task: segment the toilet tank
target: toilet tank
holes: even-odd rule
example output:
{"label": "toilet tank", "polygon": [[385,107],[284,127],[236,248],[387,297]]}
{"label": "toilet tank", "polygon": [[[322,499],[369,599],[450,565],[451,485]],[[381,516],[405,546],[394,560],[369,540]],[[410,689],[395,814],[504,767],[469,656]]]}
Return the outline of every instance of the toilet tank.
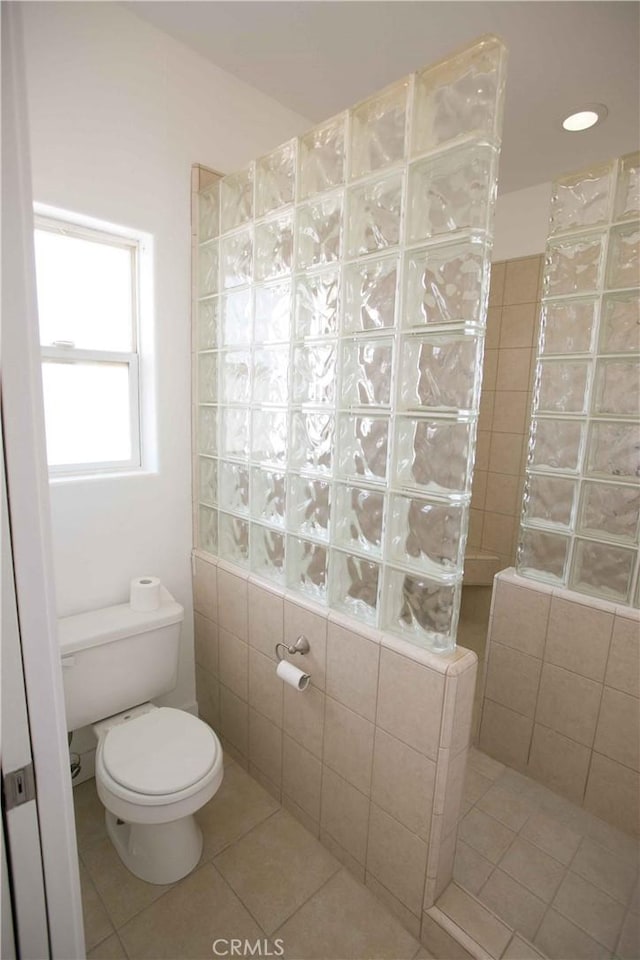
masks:
{"label": "toilet tank", "polygon": [[58,621],[58,634],[62,665],[67,724],[67,730],[75,730],[166,693],[175,687],[177,678],[180,633],[184,610],[162,586],[159,609],[148,612],[135,612],[128,603],[63,618]]}

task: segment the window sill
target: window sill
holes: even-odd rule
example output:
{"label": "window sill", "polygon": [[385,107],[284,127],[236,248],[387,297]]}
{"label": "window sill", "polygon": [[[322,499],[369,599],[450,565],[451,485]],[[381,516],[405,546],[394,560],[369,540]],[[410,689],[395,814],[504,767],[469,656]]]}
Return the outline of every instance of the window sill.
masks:
{"label": "window sill", "polygon": [[116,480],[140,477],[152,477],[158,475],[158,471],[138,467],[119,470],[87,473],[67,474],[51,474],[48,476],[49,484],[53,486],[77,483]]}

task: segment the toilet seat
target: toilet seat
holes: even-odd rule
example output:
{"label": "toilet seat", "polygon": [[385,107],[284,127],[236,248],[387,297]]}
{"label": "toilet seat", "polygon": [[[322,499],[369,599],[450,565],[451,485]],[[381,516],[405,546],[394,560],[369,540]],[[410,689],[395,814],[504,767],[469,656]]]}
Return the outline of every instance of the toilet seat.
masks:
{"label": "toilet seat", "polygon": [[219,752],[219,743],[213,731],[199,719],[183,711],[170,708],[158,708],[110,728],[102,741],[101,759],[105,770],[111,780],[127,791],[140,796],[140,803],[147,797],[165,797],[183,793],[204,779],[211,770]]}

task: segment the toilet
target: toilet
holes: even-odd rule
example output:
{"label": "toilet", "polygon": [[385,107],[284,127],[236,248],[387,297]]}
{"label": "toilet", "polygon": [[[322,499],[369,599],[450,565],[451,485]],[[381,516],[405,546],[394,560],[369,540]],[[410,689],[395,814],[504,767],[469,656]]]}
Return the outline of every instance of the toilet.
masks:
{"label": "toilet", "polygon": [[176,685],[180,634],[184,611],[163,586],[159,608],[148,612],[133,611],[128,603],[60,619],[58,625],[68,731],[91,724],[97,738],[95,774],[98,795],[105,808],[106,830],[121,860],[132,873],[150,883],[170,884],[190,873],[200,860],[203,838],[193,815],[214,796],[223,779],[223,751],[215,732],[200,719],[182,710],[155,705],[151,700],[168,692]]}

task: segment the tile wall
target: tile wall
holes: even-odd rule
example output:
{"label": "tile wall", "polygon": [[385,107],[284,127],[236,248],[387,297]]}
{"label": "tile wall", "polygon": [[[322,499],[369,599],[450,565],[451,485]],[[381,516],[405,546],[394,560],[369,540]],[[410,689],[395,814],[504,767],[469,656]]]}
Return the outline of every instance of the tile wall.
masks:
{"label": "tile wall", "polygon": [[486,675],[479,741],[480,748],[502,762],[538,780],[603,819],[632,834],[640,834],[640,613],[636,610],[519,577],[512,569],[496,576],[488,636]]}
{"label": "tile wall", "polygon": [[[393,910],[414,934],[419,936],[423,914],[451,879],[469,740],[476,671],[476,655],[462,648],[443,656],[420,650],[403,640],[365,628],[353,630],[353,622],[290,593],[268,586],[229,563],[197,554],[194,580],[197,694],[201,716],[220,734],[225,750],[239,762]],[[276,674],[275,643],[281,640],[291,645],[301,633],[310,640],[310,654],[288,658],[311,674],[312,684],[303,693],[283,684]]]}

